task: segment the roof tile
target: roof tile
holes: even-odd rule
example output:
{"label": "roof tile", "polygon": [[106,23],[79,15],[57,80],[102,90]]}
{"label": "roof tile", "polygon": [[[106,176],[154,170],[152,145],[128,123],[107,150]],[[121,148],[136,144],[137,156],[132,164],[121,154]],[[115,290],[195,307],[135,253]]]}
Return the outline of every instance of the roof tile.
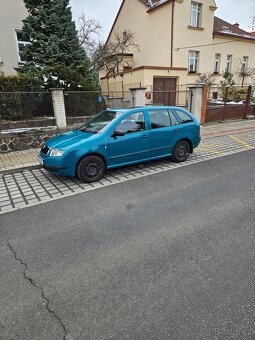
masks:
{"label": "roof tile", "polygon": [[245,39],[255,40],[255,36],[250,33],[245,31],[238,27],[238,25],[233,25],[215,16],[214,19],[214,33],[217,34],[223,35]]}

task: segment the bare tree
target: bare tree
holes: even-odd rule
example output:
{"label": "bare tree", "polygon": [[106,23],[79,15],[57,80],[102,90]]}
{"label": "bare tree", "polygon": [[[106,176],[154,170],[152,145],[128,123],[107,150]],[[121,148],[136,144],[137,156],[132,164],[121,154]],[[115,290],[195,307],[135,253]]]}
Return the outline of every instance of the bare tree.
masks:
{"label": "bare tree", "polygon": [[216,82],[216,78],[215,80],[214,74],[208,73],[204,73],[200,75],[196,80],[197,85],[198,84],[201,84],[208,85],[209,88],[213,86],[213,84],[214,86]]}
{"label": "bare tree", "polygon": [[101,33],[102,27],[99,21],[96,20],[91,18],[87,18],[85,14],[83,12],[80,18],[79,17],[78,28],[78,34],[81,45],[83,46],[89,56],[92,56],[95,51],[98,47],[98,41]]}
{"label": "bare tree", "polygon": [[123,31],[116,31],[111,39],[105,44],[99,43],[98,47],[94,53],[92,57],[92,65],[98,70],[104,70],[107,76],[118,73],[120,69],[120,66],[125,67],[132,68],[133,64],[132,52],[136,51],[140,51],[139,45],[136,42],[135,38],[135,34],[129,30]]}
{"label": "bare tree", "polygon": [[245,82],[249,80],[254,80],[255,78],[255,68],[245,67],[241,67],[239,71],[238,72],[238,77],[241,81],[241,82],[243,88]]}
{"label": "bare tree", "polygon": [[238,58],[234,61],[233,70],[233,74],[240,84],[240,81],[243,88],[245,82],[247,81],[251,81],[255,79],[255,68],[252,68],[248,67],[245,65],[244,64],[240,58]]}

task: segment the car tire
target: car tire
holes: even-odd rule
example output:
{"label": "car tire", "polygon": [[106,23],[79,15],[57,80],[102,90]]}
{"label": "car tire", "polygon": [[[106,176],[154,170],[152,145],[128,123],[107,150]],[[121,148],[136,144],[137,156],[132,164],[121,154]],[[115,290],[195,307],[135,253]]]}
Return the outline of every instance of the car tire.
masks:
{"label": "car tire", "polygon": [[182,162],[186,161],[190,153],[190,146],[188,142],[184,140],[180,140],[175,146],[171,157],[174,162]]}
{"label": "car tire", "polygon": [[78,177],[81,181],[89,183],[94,182],[100,180],[103,176],[105,172],[105,166],[104,162],[101,158],[97,156],[92,155],[84,158],[79,162],[77,169],[77,175]]}

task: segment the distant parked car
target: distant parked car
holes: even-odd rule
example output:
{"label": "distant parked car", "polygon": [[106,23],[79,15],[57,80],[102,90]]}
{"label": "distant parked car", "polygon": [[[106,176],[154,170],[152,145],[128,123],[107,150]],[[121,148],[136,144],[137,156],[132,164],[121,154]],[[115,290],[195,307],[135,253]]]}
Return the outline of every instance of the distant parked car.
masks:
{"label": "distant parked car", "polygon": [[39,157],[39,160],[46,170],[53,173],[66,176],[78,176],[83,182],[93,182],[99,180],[103,176],[107,169],[111,169],[123,166],[157,159],[171,156],[172,160],[176,162],[184,162],[188,157],[199,144],[200,140],[200,126],[198,121],[187,111],[180,107],[147,107],[131,109],[111,109],[103,111],[87,121],[78,129],[64,133],[47,141],[42,146]]}

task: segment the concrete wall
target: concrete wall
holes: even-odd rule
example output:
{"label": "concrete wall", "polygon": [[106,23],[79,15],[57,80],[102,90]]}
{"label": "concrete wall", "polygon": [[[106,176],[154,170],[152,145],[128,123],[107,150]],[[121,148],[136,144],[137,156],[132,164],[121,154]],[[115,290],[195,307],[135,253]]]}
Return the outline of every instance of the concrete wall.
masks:
{"label": "concrete wall", "polygon": [[16,30],[21,30],[23,26],[22,20],[26,18],[27,14],[26,9],[22,0],[1,0],[0,21],[0,70],[7,74],[15,74],[16,72],[14,68],[18,66],[19,59],[18,52],[18,48],[16,34]]}

